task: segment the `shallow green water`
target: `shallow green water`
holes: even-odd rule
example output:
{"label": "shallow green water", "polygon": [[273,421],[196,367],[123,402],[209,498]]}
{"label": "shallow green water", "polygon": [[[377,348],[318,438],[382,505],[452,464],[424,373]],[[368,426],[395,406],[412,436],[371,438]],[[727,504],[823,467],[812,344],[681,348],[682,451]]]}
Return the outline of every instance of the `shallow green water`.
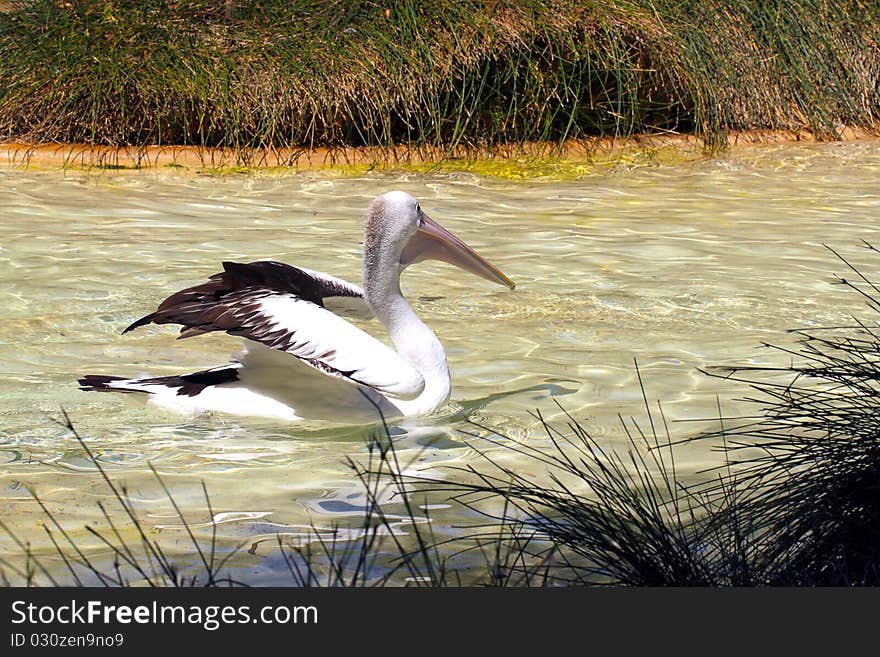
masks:
{"label": "shallow green water", "polygon": [[[310,525],[356,527],[362,514],[363,494],[344,459],[363,459],[370,427],[297,426],[227,417],[180,418],[133,402],[132,396],[80,393],[74,380],[83,374],[168,375],[221,364],[239,347],[235,339],[217,334],[177,343],[173,327],[153,327],[121,337],[120,330],[170,294],[217,271],[220,260],[277,259],[359,282],[362,213],[373,196],[397,187],[415,195],[430,214],[472,245],[519,284],[513,293],[442,264],[419,264],[404,275],[404,292],[446,347],[453,379],[452,401],[434,417],[397,423],[392,429],[411,471],[448,476],[445,466],[480,465],[479,444],[460,432],[475,431],[466,418],[539,447],[544,444],[543,430],[529,411],[557,417],[556,400],[610,446],[625,444],[617,415],[642,415],[642,402],[633,359],[637,359],[651,399],[661,401],[672,431],[680,437],[712,424],[674,422],[716,416],[716,394],[730,413],[749,408],[734,401],[746,388],[702,375],[699,368],[734,363],[787,362],[787,356],[759,347],[763,342],[791,345],[786,328],[844,323],[851,313],[866,314],[862,300],[830,281],[845,268],[822,244],[830,244],[872,273],[880,264],[859,246],[862,239],[880,243],[880,144],[864,143],[738,149],[719,159],[675,166],[620,168],[574,181],[508,182],[465,174],[335,177],[324,174],[205,177],[146,172],[122,175],[0,170],[0,517],[22,536],[46,543],[28,487],[33,487],[74,534],[84,539],[83,524],[101,519],[95,501],[109,499],[108,491],[70,433],[53,421],[64,407],[115,480],[126,483],[133,502],[150,527],[184,551],[187,543],[173,509],[149,473],[148,463],[157,467],[191,521],[208,519],[200,481],[208,487],[222,548],[248,541],[234,562],[241,577],[255,583],[290,583],[274,543],[277,532],[295,541]],[[681,471],[695,473],[719,461],[708,448],[692,448],[679,453]],[[475,519],[454,507],[431,511],[441,536]],[[0,553],[10,560],[17,551],[4,536]],[[523,460],[519,468],[540,478],[540,466]]]}

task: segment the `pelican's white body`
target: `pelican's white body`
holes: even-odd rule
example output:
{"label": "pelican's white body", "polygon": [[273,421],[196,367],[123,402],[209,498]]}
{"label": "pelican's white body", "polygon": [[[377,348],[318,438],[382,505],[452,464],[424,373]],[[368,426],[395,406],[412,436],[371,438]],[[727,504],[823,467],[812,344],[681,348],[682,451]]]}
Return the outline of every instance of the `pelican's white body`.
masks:
{"label": "pelican's white body", "polygon": [[[246,340],[246,349],[239,354],[238,373],[241,380],[207,387],[196,396],[181,396],[171,387],[140,382],[136,379],[115,381],[109,385],[124,390],[139,390],[150,393],[147,403],[168,411],[190,415],[219,412],[242,416],[260,417],[288,421],[315,420],[351,423],[369,423],[379,419],[379,409],[385,418],[425,416],[448,401],[451,389],[449,375],[428,376],[424,391],[412,400],[401,400],[380,394],[369,388],[325,375],[281,352],[271,350],[258,343]],[[446,368],[445,357],[441,368]]]}

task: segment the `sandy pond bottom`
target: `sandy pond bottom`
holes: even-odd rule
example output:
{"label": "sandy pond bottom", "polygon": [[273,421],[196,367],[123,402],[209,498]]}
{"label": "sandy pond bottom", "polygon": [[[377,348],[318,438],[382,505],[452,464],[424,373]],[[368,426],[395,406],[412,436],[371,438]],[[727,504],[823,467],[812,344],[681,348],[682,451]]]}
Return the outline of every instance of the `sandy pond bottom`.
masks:
{"label": "sandy pond bottom", "polygon": [[[64,407],[113,479],[124,484],[145,527],[186,563],[195,559],[178,516],[148,469],[156,467],[200,537],[210,537],[213,520],[221,553],[245,543],[232,562],[234,576],[255,584],[291,584],[275,536],[296,544],[314,527],[357,528],[363,515],[364,493],[345,461],[365,459],[365,440],[377,427],[300,426],[220,416],[181,418],[133,402],[130,396],[85,394],[74,383],[81,374],[168,375],[221,364],[239,347],[235,339],[217,334],[177,343],[172,327],[154,327],[121,337],[120,330],[177,289],[203,281],[224,260],[276,259],[360,281],[362,213],[374,195],[400,188],[418,197],[426,210],[504,270],[519,286],[513,293],[440,263],[415,266],[404,275],[404,293],[446,346],[454,385],[451,402],[432,417],[392,425],[401,456],[412,472],[455,478],[453,467],[481,467],[484,448],[540,480],[543,466],[515,456],[461,432],[514,438],[543,449],[547,438],[531,411],[559,419],[558,402],[609,448],[626,444],[617,415],[645,417],[633,359],[637,359],[651,400],[660,400],[674,436],[683,437],[713,423],[678,421],[717,416],[717,398],[729,413],[748,412],[744,386],[705,376],[698,370],[714,365],[788,362],[787,355],[760,347],[763,342],[791,346],[790,328],[848,323],[850,315],[869,316],[862,299],[831,281],[846,268],[822,244],[830,244],[872,274],[880,267],[860,241],[880,242],[880,144],[872,143],[736,148],[721,158],[679,165],[612,169],[570,181],[509,182],[461,173],[343,177],[314,173],[279,176],[179,176],[152,171],[124,175],[0,170],[0,495],[0,518],[20,536],[38,546],[48,544],[31,487],[98,561],[112,556],[89,539],[84,524],[103,524],[97,501],[110,502],[108,489],[69,431],[55,422]],[[452,535],[480,519],[444,499],[432,499],[431,521],[438,536]],[[688,478],[717,463],[720,457],[706,446],[679,449],[679,469]],[[0,556],[20,564],[20,551],[3,535]],[[211,493],[212,519],[202,494],[201,481]],[[50,557],[46,562],[60,573],[64,564]]]}

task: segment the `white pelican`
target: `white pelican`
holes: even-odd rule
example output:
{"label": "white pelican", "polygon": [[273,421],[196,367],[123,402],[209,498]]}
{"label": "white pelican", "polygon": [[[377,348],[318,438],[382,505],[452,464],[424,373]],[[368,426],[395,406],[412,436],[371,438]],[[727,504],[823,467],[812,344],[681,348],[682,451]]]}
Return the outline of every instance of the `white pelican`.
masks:
{"label": "white pelican", "polygon": [[[395,190],[374,199],[366,212],[362,288],[325,274],[272,261],[245,264],[223,262],[224,271],[214,275],[206,283],[180,291],[167,298],[156,311],[130,324],[124,333],[147,324],[181,324],[180,339],[218,330],[245,339],[245,348],[230,364],[186,375],[136,379],[90,374],[79,380],[83,390],[146,393],[151,403],[168,409],[196,414],[213,411],[286,420],[325,420],[368,423],[378,418],[377,409],[386,417],[409,417],[429,414],[449,399],[451,384],[445,352],[434,333],[418,318],[401,293],[400,274],[406,266],[427,259],[441,260],[513,289],[513,281],[422,211],[415,197]],[[342,297],[361,298],[388,331],[394,350],[326,308],[324,301]]]}

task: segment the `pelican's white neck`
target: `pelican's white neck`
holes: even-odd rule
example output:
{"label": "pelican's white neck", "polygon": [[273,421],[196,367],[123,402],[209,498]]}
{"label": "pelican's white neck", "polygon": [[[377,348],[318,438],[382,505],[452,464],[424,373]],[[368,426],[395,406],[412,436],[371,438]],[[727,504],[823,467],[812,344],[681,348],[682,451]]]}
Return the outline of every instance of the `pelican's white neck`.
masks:
{"label": "pelican's white neck", "polygon": [[406,402],[394,402],[403,410],[406,405],[406,414],[412,414],[429,412],[447,400],[452,388],[444,349],[432,330],[421,321],[405,299],[400,289],[399,263],[383,258],[372,258],[367,253],[364,260],[364,289],[366,302],[388,331],[396,350],[422,374],[425,380],[425,390],[417,399]]}

